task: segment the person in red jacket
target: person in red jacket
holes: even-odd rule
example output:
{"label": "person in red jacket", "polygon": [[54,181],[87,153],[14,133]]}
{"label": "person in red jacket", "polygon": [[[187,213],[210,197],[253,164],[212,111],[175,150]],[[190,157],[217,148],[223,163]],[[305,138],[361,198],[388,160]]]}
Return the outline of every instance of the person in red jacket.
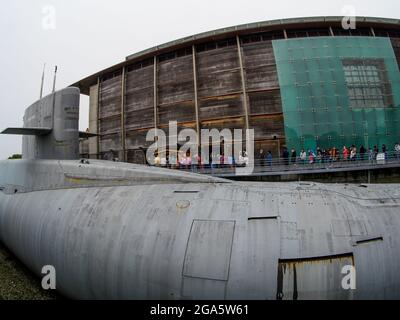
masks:
{"label": "person in red jacket", "polygon": [[343,153],[343,160],[346,160],[344,161],[348,160],[349,155],[349,151],[345,145],[343,148],[342,155]]}

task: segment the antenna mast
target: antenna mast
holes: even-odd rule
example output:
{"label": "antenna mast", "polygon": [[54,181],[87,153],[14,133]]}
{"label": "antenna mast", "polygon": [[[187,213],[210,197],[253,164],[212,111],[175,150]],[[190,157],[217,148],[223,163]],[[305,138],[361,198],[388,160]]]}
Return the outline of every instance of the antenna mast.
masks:
{"label": "antenna mast", "polygon": [[53,89],[52,91],[54,94],[55,90],[56,82],[57,70],[57,66],[55,66],[54,76],[53,85]]}
{"label": "antenna mast", "polygon": [[43,69],[41,82],[40,95],[40,99],[42,98],[43,94],[43,87],[44,83],[45,71],[46,63],[44,63]]}

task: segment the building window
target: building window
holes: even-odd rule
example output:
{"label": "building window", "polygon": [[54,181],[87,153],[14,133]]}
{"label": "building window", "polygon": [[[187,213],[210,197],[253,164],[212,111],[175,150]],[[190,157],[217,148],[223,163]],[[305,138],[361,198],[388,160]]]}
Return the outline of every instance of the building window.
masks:
{"label": "building window", "polygon": [[383,59],[345,59],[342,61],[350,103],[350,107],[355,108],[381,108],[391,106],[392,102],[391,87],[389,83],[384,61]]}

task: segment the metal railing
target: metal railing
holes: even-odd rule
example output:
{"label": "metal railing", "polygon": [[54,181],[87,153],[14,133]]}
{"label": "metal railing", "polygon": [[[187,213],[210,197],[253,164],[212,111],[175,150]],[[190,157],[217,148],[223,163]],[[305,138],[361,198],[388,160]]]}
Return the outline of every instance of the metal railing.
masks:
{"label": "metal railing", "polygon": [[[342,154],[335,157],[325,156],[316,156],[312,162],[307,154],[306,159],[302,159],[298,156],[294,158],[290,157],[286,158],[256,159],[252,162],[248,161],[247,166],[254,166],[253,174],[268,174],[293,171],[294,173],[304,171],[339,170],[354,169],[360,167],[368,169],[385,166],[400,166],[400,152],[391,151],[386,153],[370,154],[366,153],[362,155],[358,154],[353,158],[348,157],[345,160]],[[205,164],[181,164],[174,161],[174,165],[169,163],[164,159],[162,164],[155,166],[158,167],[204,174],[219,175],[234,175],[237,168],[246,166],[246,164],[233,163],[229,163],[222,161]],[[97,158],[97,155],[85,155],[84,158]]]}
{"label": "metal railing", "polygon": [[[297,172],[304,171],[310,171],[350,169],[357,167],[374,168],[374,167],[400,165],[400,152],[387,152],[385,153],[357,155],[350,160],[350,157],[344,158],[342,154],[335,157],[325,156],[317,156],[311,161],[308,155],[306,159],[301,159],[298,157],[263,159],[255,159],[254,163],[248,162],[247,166],[254,165],[253,174],[266,174],[276,172],[282,172],[293,171]],[[198,173],[216,175],[225,175],[234,174],[236,168],[246,166],[246,164],[225,163],[221,163],[198,164],[173,164],[175,165],[166,164],[157,166],[161,167]]]}

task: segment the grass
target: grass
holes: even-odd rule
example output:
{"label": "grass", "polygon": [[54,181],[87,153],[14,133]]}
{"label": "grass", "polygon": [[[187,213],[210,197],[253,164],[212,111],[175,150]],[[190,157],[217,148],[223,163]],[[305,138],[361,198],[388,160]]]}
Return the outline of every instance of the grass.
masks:
{"label": "grass", "polygon": [[41,286],[41,280],[37,277],[29,270],[8,250],[0,243],[0,300],[47,300],[60,299],[61,297],[54,291],[48,290],[50,291],[43,290]]}

